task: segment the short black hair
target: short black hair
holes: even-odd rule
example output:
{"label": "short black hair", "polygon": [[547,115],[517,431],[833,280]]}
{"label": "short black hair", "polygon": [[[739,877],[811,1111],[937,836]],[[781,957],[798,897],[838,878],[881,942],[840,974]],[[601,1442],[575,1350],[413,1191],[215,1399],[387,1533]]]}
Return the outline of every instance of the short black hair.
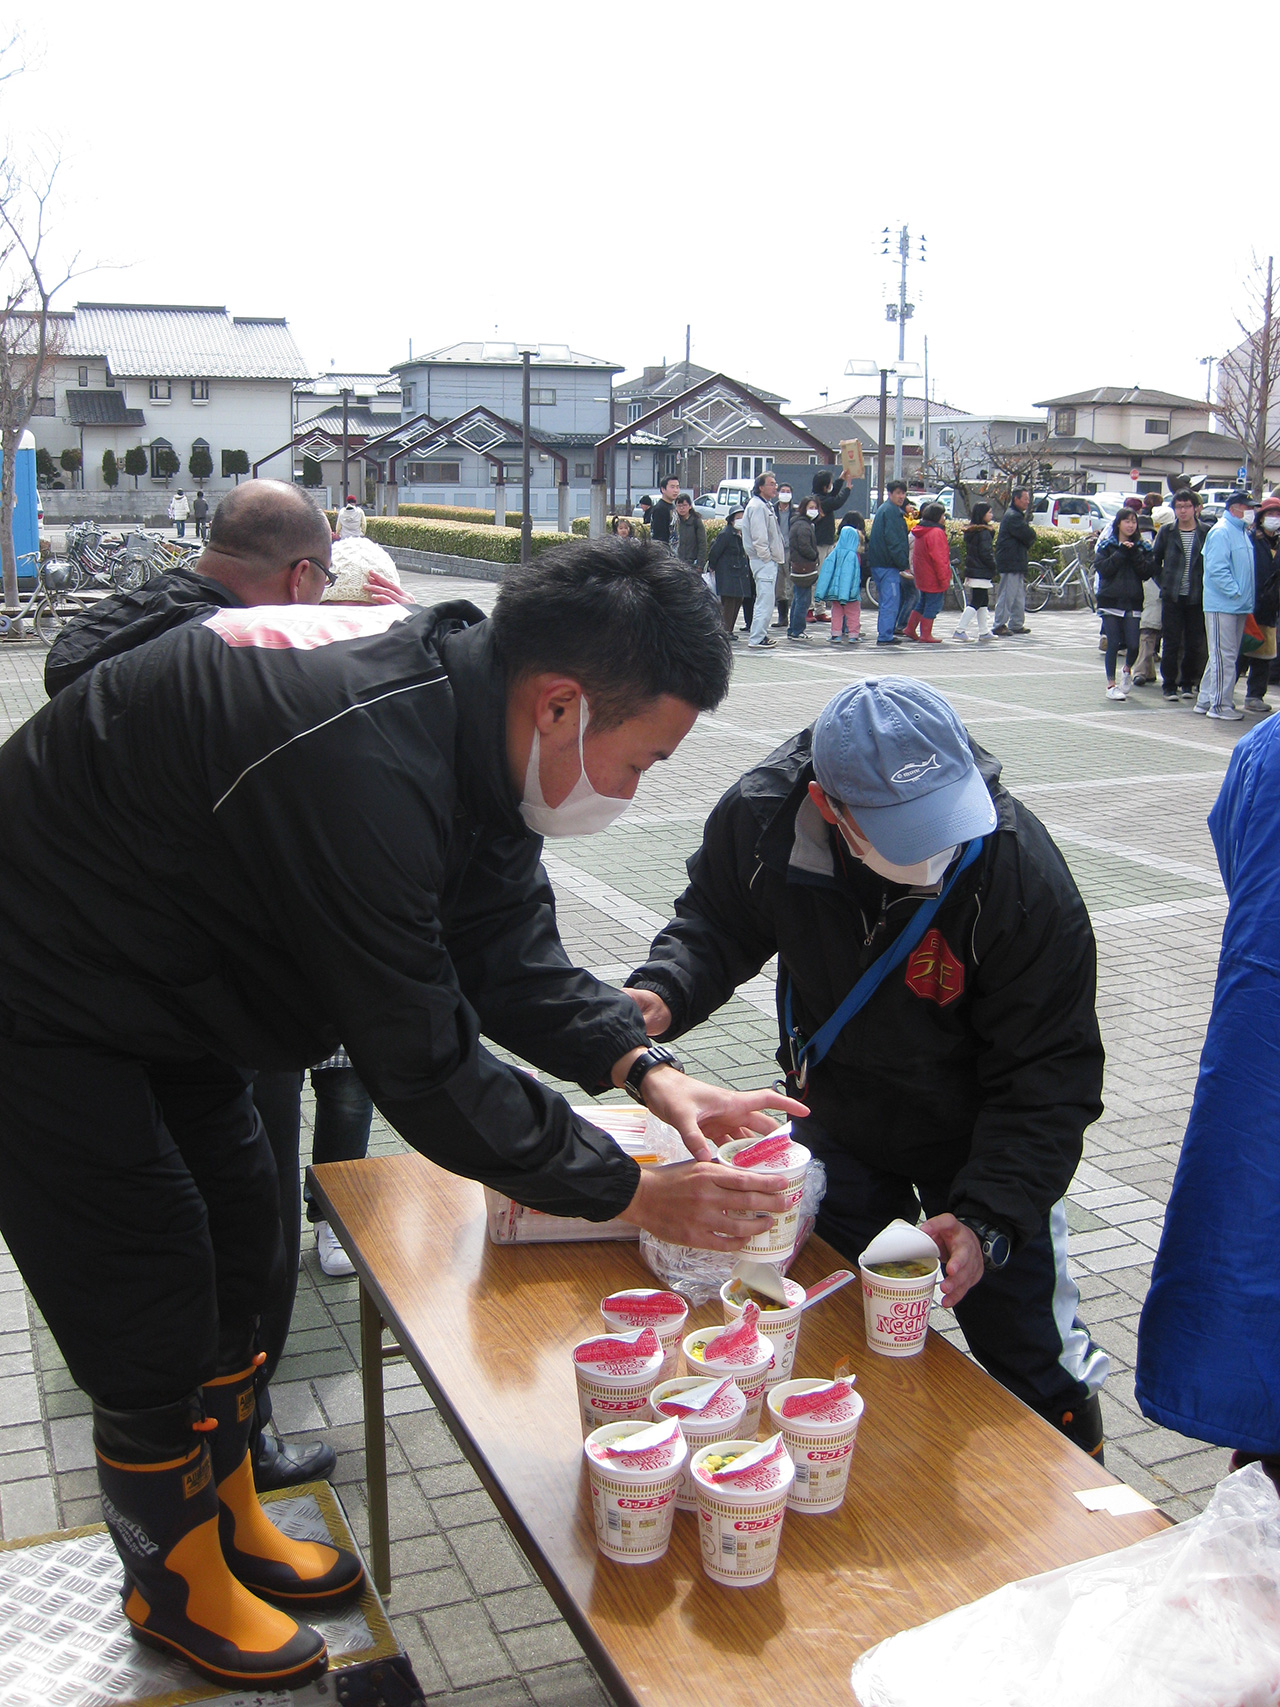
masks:
{"label": "short black hair", "polygon": [[973,503],[970,513],[970,522],[974,525],[980,525],[984,523],[992,508],[991,504],[983,499]]}
{"label": "short black hair", "polygon": [[1011,502],[1018,497],[1024,495],[1030,495],[1030,489],[1024,486],[1017,486],[1012,490],[1010,500]]}
{"label": "short black hair", "polygon": [[1172,501],[1175,505],[1180,501],[1188,501],[1198,508],[1200,503],[1200,496],[1192,490],[1187,488],[1183,488],[1174,493]]}
{"label": "short black hair", "polygon": [[908,489],[905,481],[898,479],[891,480],[886,489],[887,493],[891,494],[895,491],[901,491],[905,494]]}
{"label": "short black hair", "polygon": [[680,492],[677,497],[676,503],[686,503],[692,505],[694,500],[691,494],[687,492]]}
{"label": "short black hair", "polygon": [[865,526],[864,518],[855,510],[849,510],[840,518],[839,531],[843,531],[847,528],[856,528],[861,535]]}
{"label": "short black hair", "polygon": [[577,680],[590,703],[593,726],[603,729],[619,725],[665,694],[705,711],[714,709],[727,694],[733,655],[719,599],[664,546],[638,540],[604,539],[564,543],[506,572],[491,618],[499,652],[512,681],[549,670]]}
{"label": "short black hair", "polygon": [[660,490],[665,491],[666,486],[673,482],[679,483],[679,475],[675,473],[670,473],[661,479],[660,484]]}
{"label": "short black hair", "polygon": [[815,474],[812,481],[812,492],[824,495],[830,490],[832,483],[832,476],[829,470],[824,469]]}
{"label": "short black hair", "polygon": [[937,525],[945,519],[945,509],[941,504],[931,503],[922,507],[920,514],[921,523]]}
{"label": "short black hair", "polygon": [[652,508],[653,504],[652,498],[647,494],[640,497],[638,501],[638,507],[642,509],[648,508]]}

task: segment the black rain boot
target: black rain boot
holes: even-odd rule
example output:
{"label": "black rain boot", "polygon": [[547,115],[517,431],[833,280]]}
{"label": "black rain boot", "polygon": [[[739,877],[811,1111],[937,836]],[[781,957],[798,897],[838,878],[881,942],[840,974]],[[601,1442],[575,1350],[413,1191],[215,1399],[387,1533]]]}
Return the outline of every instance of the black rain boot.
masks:
{"label": "black rain boot", "polygon": [[1048,1421],[1083,1451],[1100,1464],[1104,1464],[1104,1432],[1100,1401],[1097,1394],[1093,1394],[1084,1401],[1063,1409],[1044,1413]]}
{"label": "black rain boot", "polygon": [[94,1436],[103,1513],[125,1570],[122,1607],[138,1642],[184,1660],[203,1676],[233,1691],[297,1689],[328,1670],[327,1646],[318,1633],[264,1602],[239,1583],[228,1568],[219,1539],[219,1509],[208,1445],[198,1430],[202,1413],[197,1395],[177,1404],[138,1412],[116,1412],[94,1405]]}
{"label": "black rain boot", "polygon": [[233,1575],[255,1593],[300,1609],[321,1609],[355,1597],[364,1586],[364,1569],[353,1553],[329,1544],[289,1539],[274,1526],[258,1499],[248,1445],[255,1411],[255,1373],[264,1358],[261,1353],[253,1360],[203,1386],[202,1395],[207,1415],[218,1423],[211,1440],[213,1475],[219,1506],[219,1525],[223,1554]]}

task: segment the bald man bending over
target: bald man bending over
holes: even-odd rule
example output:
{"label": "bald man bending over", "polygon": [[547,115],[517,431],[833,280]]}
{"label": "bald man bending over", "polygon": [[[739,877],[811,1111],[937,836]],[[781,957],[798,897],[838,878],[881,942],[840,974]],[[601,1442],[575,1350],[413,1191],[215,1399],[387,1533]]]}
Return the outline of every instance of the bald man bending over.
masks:
{"label": "bald man bending over", "polygon": [[[319,602],[329,580],[332,535],[326,518],[308,494],[283,482],[255,480],[235,488],[222,499],[213,515],[207,546],[194,568],[166,571],[135,591],[112,596],[69,624],[51,648],[45,667],[45,685],[50,699],[100,661],[128,651],[219,608]],[[256,1484],[265,1491],[330,1475],[336,1461],[333,1449],[323,1441],[302,1447],[279,1441],[266,1427],[272,1412],[268,1385],[287,1339],[297,1284],[301,1222],[299,1167],[301,1075],[293,1071],[256,1074],[253,1099],[268,1136],[277,1169],[286,1264],[260,1322],[259,1339],[267,1358],[259,1380],[257,1425],[251,1446]]]}

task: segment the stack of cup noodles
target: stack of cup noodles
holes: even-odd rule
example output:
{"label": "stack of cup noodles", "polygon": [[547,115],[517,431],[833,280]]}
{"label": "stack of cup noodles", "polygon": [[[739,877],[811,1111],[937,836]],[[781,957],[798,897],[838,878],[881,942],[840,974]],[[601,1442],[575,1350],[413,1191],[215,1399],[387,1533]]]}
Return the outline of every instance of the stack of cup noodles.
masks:
{"label": "stack of cup noodles", "polygon": [[656,1425],[644,1421],[612,1422],[589,1433],[584,1444],[598,1548],[607,1557],[624,1564],[652,1563],[667,1553],[679,1487],[684,1479],[688,1448],[676,1420],[663,1418]]}
{"label": "stack of cup noodles", "polygon": [[[766,1137],[732,1141],[720,1147],[719,1159],[727,1165],[763,1175],[762,1185],[783,1188],[785,1207],[783,1213],[773,1218],[769,1227],[751,1237],[740,1254],[758,1260],[775,1263],[789,1259],[794,1252],[799,1234],[800,1205],[811,1154],[808,1149],[793,1138],[788,1124]],[[745,1211],[736,1215],[740,1219],[754,1213]]]}
{"label": "stack of cup noodles", "polygon": [[675,1293],[651,1288],[633,1288],[609,1295],[600,1302],[600,1313],[607,1327],[618,1332],[651,1326],[657,1334],[665,1356],[658,1379],[666,1380],[675,1374],[688,1311],[688,1303]]}
{"label": "stack of cup noodles", "polygon": [[[902,1220],[894,1220],[873,1239],[858,1259],[864,1305],[867,1348],[888,1357],[907,1357],[919,1354],[925,1345],[929,1316],[940,1274],[938,1248],[926,1234]],[[918,1272],[898,1274],[880,1272],[879,1265],[910,1268]]]}
{"label": "stack of cup noodles", "polygon": [[661,1376],[664,1354],[658,1336],[651,1326],[628,1333],[599,1336],[579,1343],[573,1353],[576,1384],[584,1438],[607,1423],[646,1419],[650,1393]]}
{"label": "stack of cup noodles", "polygon": [[789,1508],[802,1513],[821,1514],[838,1510],[844,1500],[858,1427],[863,1413],[863,1402],[848,1380],[829,1381],[804,1378],[785,1381],[768,1392],[767,1401],[769,1422],[780,1434],[795,1468],[795,1481],[789,1497]]}
{"label": "stack of cup noodles", "polygon": [[700,1447],[691,1459],[691,1476],[697,1497],[700,1546],[705,1573],[714,1581],[730,1587],[751,1587],[768,1581],[775,1569],[781,1532],[794,1477],[794,1466],[780,1434],[761,1444],[752,1439],[735,1439]]}
{"label": "stack of cup noodles", "polygon": [[759,1310],[758,1329],[773,1347],[774,1361],[765,1381],[766,1391],[791,1377],[798,1347],[806,1289],[798,1283],[778,1275],[778,1280],[785,1291],[787,1302],[783,1305],[759,1291],[751,1288],[750,1269],[742,1274],[736,1274],[720,1288],[725,1322],[731,1324],[740,1319],[748,1302],[755,1302]]}
{"label": "stack of cup noodles", "polygon": [[748,1302],[738,1321],[725,1328],[696,1329],[684,1338],[683,1347],[687,1374],[733,1379],[744,1396],[746,1408],[741,1428],[744,1435],[754,1436],[758,1430],[767,1377],[773,1363],[773,1345],[758,1331],[759,1307]]}
{"label": "stack of cup noodles", "polygon": [[[675,1417],[691,1452],[722,1438],[740,1436],[747,1402],[732,1379],[686,1376],[660,1382],[654,1389],[650,1399],[650,1409],[655,1421]],[[696,1510],[696,1500],[687,1462],[677,1497],[677,1510]]]}

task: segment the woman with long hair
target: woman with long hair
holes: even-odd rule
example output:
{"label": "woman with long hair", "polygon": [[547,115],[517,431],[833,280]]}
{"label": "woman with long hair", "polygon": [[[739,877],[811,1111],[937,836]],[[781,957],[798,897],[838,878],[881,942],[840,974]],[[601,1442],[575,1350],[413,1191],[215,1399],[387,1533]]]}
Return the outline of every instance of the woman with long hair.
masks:
{"label": "woman with long hair", "polygon": [[977,642],[989,642],[993,639],[990,606],[990,596],[996,573],[994,550],[995,531],[990,521],[991,505],[984,500],[972,505],[969,521],[963,531],[965,564],[964,585],[966,604],[954,634],[955,639],[965,641],[973,639],[970,629],[975,629]]}

